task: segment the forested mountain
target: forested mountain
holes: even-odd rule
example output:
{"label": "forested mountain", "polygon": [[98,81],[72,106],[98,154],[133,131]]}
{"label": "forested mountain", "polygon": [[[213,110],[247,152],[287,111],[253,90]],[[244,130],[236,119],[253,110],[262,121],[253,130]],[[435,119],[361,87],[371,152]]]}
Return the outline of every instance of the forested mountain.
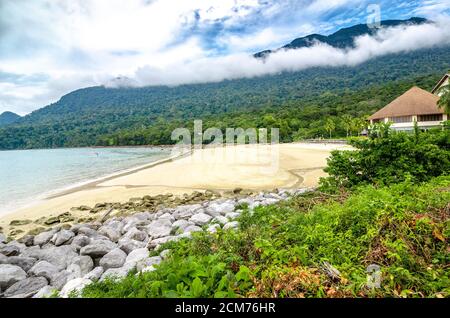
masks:
{"label": "forested mountain", "polygon": [[0,127],[3,126],[5,126],[13,123],[19,119],[20,117],[20,116],[12,112],[7,111],[0,114]]}
{"label": "forested mountain", "polygon": [[[343,67],[313,68],[293,73],[287,72],[272,76],[226,81],[218,83],[187,85],[172,87],[159,86],[138,88],[116,88],[94,87],[78,90],[64,96],[57,102],[21,118],[13,124],[0,128],[0,149],[13,149],[109,145],[167,144],[172,142],[170,138],[172,129],[191,125],[194,119],[204,119],[206,126],[215,125],[222,127],[255,127],[263,126],[280,127],[282,140],[289,141],[298,138],[325,135],[324,118],[330,116],[339,122],[338,117],[347,114],[362,116],[382,107],[415,84],[428,90],[450,67],[450,47],[441,47],[401,54],[384,56],[354,67]],[[343,127],[337,124],[333,134],[340,135],[347,133]]]}
{"label": "forested mountain", "polygon": [[[258,58],[263,57],[278,50],[285,49],[295,49],[312,46],[317,42],[321,42],[336,48],[346,48],[354,46],[354,39],[359,36],[366,35],[373,35],[379,30],[376,28],[371,28],[366,24],[360,24],[350,27],[341,29],[334,33],[327,36],[318,34],[314,34],[295,39],[290,43],[276,50],[266,50],[255,54],[254,56]],[[401,25],[408,25],[421,24],[429,22],[427,19],[415,17],[407,20],[387,20],[380,23],[380,27],[393,27]]]}

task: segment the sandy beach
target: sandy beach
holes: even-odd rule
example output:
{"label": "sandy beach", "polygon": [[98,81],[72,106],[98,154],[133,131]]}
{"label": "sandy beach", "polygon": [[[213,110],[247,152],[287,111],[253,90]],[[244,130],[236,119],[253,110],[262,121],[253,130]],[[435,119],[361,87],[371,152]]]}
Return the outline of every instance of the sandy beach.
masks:
{"label": "sandy beach", "polygon": [[22,219],[34,220],[44,216],[49,217],[69,211],[72,207],[84,205],[91,206],[101,202],[125,202],[133,198],[149,195],[168,194],[180,195],[208,189],[218,191],[232,190],[236,188],[259,191],[280,188],[290,188],[313,187],[317,185],[320,177],[326,175],[323,171],[331,151],[337,149],[352,149],[347,145],[293,143],[276,145],[245,145],[211,148],[196,150],[189,154],[166,160],[151,165],[130,170],[102,180],[98,180],[56,195],[3,215],[0,218],[0,225],[4,230],[8,230],[11,220]]}

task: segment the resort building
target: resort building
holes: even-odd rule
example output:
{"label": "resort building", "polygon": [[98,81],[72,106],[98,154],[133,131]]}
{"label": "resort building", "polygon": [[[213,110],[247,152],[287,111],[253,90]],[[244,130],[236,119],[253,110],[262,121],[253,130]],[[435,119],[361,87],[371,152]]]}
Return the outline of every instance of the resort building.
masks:
{"label": "resort building", "polygon": [[449,85],[449,82],[450,74],[446,74],[438,83],[432,91],[432,93],[437,95],[439,96],[443,93],[438,91],[445,86]]}
{"label": "resort building", "polygon": [[449,79],[449,75],[446,75],[433,90],[436,94],[431,93],[417,87],[412,88],[404,94],[371,116],[369,118],[371,124],[374,124],[378,122],[391,122],[392,124],[391,128],[400,131],[410,131],[414,129],[414,124],[416,121],[420,129],[428,129],[436,127],[440,127],[443,122],[449,119],[447,114],[444,113],[443,109],[440,109],[437,104],[440,98],[437,94],[441,86],[448,85]]}

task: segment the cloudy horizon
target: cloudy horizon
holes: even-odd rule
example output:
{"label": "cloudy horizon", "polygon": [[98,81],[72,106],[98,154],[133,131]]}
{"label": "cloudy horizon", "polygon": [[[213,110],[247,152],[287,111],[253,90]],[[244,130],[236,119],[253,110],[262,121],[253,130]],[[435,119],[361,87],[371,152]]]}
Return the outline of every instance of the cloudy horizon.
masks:
{"label": "cloudy horizon", "polygon": [[120,76],[129,78],[126,84],[138,86],[201,83],[274,74],[283,71],[296,71],[315,66],[339,66],[356,65],[382,55],[450,44],[449,0],[379,1],[382,20],[408,18],[418,16],[435,20],[436,24],[392,28],[382,30],[374,37],[364,36],[357,39],[352,50],[340,50],[324,45],[296,50],[277,52],[264,61],[253,59],[251,54],[266,49],[277,48],[299,37],[314,33],[330,34],[339,29],[367,21],[369,4],[375,1],[355,0],[282,0],[278,1],[260,0],[129,0],[125,2],[120,0],[62,1],[39,0],[35,1],[17,0],[0,0],[0,112],[11,111],[23,115],[56,101],[62,96],[75,89],[98,85],[116,86],[119,82],[110,80]]}

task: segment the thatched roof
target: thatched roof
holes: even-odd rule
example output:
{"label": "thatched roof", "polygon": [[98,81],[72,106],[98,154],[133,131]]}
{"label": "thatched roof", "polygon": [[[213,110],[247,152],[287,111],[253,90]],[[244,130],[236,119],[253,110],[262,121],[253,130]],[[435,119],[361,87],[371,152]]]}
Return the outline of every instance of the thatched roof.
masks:
{"label": "thatched roof", "polygon": [[381,119],[391,117],[420,115],[441,114],[445,112],[436,105],[439,100],[439,97],[424,90],[417,87],[413,87],[405,93],[383,108],[368,118],[371,120]]}
{"label": "thatched roof", "polygon": [[436,93],[441,87],[448,78],[449,80],[450,74],[447,74],[443,76],[443,77],[434,88],[432,91],[433,94],[437,94]]}

